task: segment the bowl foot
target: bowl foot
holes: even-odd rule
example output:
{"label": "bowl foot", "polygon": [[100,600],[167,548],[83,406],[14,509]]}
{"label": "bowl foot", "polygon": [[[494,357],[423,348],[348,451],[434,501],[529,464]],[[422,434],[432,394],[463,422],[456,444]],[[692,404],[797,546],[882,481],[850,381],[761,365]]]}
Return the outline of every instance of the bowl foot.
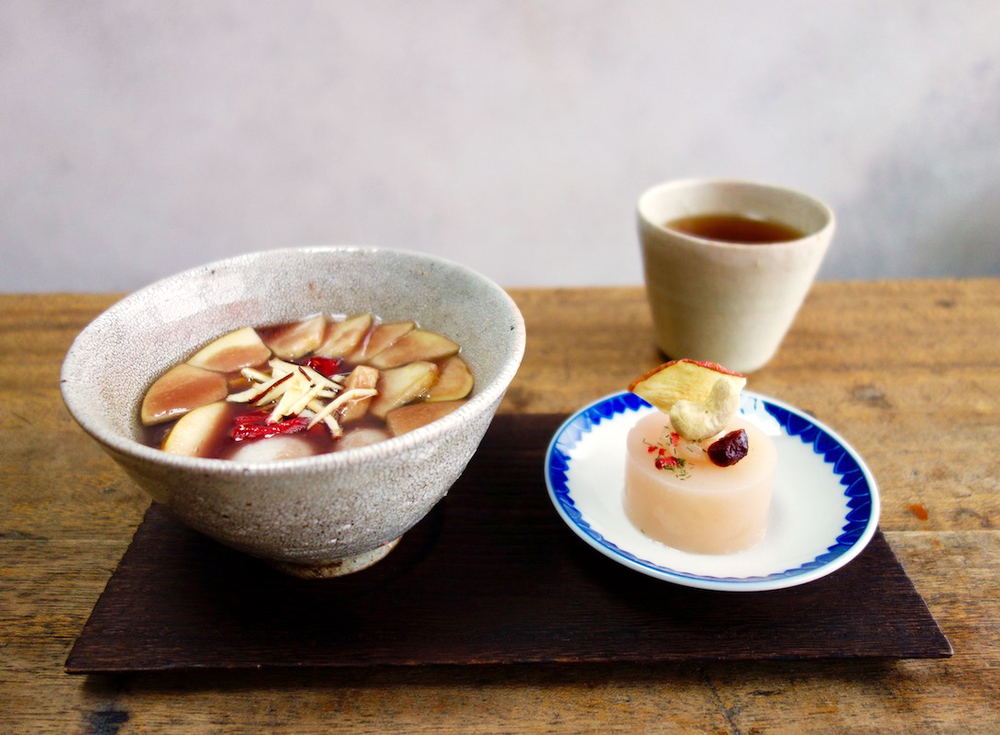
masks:
{"label": "bowl foot", "polygon": [[352,556],[342,558],[326,564],[302,564],[287,562],[268,561],[268,564],[278,571],[297,577],[307,579],[323,579],[343,576],[366,569],[384,558],[398,543],[401,537],[384,544],[375,549]]}

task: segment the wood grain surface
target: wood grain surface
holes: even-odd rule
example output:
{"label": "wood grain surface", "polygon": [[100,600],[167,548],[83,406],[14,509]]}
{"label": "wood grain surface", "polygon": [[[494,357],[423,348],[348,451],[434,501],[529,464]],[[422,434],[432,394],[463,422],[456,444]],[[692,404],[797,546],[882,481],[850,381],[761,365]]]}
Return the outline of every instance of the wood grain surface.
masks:
{"label": "wood grain surface", "polygon": [[[820,283],[815,286],[777,357],[748,381],[751,389],[797,405],[836,429],[865,457],[884,496],[880,528],[954,647],[954,657],[940,660],[487,665],[480,667],[377,667],[359,670],[212,671],[81,677],[64,673],[68,653],[150,502],[70,419],[59,398],[58,367],[74,335],[116,297],[108,295],[1,295],[0,307],[0,733],[125,733],[534,732],[929,732],[1000,732],[1000,454],[1000,280]],[[615,390],[659,361],[641,288],[511,290],[525,316],[529,335],[525,361],[500,411],[507,413],[564,413]],[[855,591],[860,602],[880,591],[863,587]]]}

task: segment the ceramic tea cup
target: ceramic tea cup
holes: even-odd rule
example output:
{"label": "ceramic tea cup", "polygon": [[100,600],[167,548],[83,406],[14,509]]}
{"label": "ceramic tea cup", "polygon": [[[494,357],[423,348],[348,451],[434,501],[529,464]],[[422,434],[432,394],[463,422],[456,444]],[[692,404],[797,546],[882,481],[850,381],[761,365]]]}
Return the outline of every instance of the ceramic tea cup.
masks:
{"label": "ceramic tea cup", "polygon": [[[741,372],[755,371],[767,363],[777,351],[814,280],[833,235],[836,222],[832,210],[822,202],[802,192],[780,186],[737,180],[693,179],[667,182],[647,190],[638,201],[637,211],[646,287],[658,345],[668,357],[714,361]],[[718,219],[771,223],[786,231],[784,235],[765,236],[762,242],[733,241],[742,234],[725,234],[722,240],[717,233],[704,229]]]}
{"label": "ceramic tea cup", "polygon": [[[520,364],[525,344],[524,322],[516,305],[497,284],[459,264],[423,254],[379,248],[321,247],[257,252],[202,266],[154,283],[117,303],[83,330],[69,350],[62,369],[62,395],[73,417],[143,490],[193,528],[229,546],[261,558],[290,573],[306,577],[331,576],[359,570],[381,559],[449,490],[475,452]],[[213,338],[239,328],[291,322],[313,314],[343,314],[367,312],[388,320],[412,320],[457,342],[476,382],[472,394],[462,406],[425,426],[375,444],[327,454],[253,464],[172,454],[142,443],[138,409],[144,393],[155,378]]]}

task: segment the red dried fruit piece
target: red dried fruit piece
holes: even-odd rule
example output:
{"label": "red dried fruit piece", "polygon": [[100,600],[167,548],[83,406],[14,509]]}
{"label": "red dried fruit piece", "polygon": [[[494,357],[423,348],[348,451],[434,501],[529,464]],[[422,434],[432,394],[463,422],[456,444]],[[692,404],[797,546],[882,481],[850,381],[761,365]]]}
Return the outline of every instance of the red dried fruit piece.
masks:
{"label": "red dried fruit piece", "polygon": [[716,465],[722,467],[726,467],[736,464],[748,454],[748,438],[744,429],[739,429],[728,433],[711,445],[707,451],[710,460]]}
{"label": "red dried fruit piece", "polygon": [[268,411],[257,411],[259,412],[249,413],[238,415],[233,418],[233,423],[237,425],[244,425],[248,424],[253,425],[260,425],[264,423],[270,414]]}
{"label": "red dried fruit piece", "polygon": [[329,358],[317,356],[313,356],[304,361],[305,365],[319,373],[325,377],[330,378],[335,375],[341,364],[342,360],[339,358]]}
{"label": "red dried fruit piece", "polygon": [[266,415],[257,413],[239,416],[234,421],[234,426],[231,432],[231,436],[236,441],[267,438],[280,434],[289,434],[305,430],[308,426],[308,419],[301,417],[297,417],[278,422],[266,423]]}

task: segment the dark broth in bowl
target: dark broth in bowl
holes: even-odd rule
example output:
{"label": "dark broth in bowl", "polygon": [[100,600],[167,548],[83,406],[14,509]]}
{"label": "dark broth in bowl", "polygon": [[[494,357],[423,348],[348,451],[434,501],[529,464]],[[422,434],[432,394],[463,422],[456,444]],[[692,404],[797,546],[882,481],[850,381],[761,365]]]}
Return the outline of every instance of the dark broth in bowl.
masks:
{"label": "dark broth in bowl", "polygon": [[805,233],[781,222],[735,214],[702,214],[673,219],[664,224],[667,228],[701,238],[741,244],[769,244],[793,241],[804,237]]}
{"label": "dark broth in bowl", "polygon": [[435,332],[420,328],[414,321],[385,322],[369,314],[360,314],[337,320],[317,315],[292,323],[238,329],[212,341],[160,376],[145,392],[140,412],[145,443],[175,454],[252,462],[307,456],[359,447],[412,431],[460,407],[471,393],[474,381],[456,342]]}

